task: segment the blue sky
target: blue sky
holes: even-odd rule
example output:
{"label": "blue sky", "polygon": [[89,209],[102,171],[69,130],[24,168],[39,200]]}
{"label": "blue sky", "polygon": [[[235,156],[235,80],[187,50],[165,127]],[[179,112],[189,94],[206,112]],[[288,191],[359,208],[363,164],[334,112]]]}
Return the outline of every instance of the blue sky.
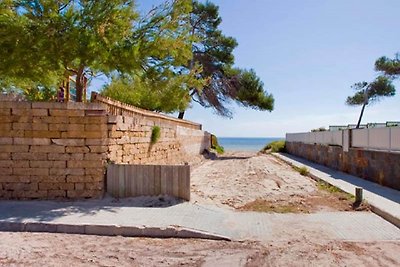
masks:
{"label": "blue sky", "polygon": [[[186,112],[186,118],[203,124],[204,129],[222,137],[282,137],[287,132],[302,132],[323,126],[356,124],[361,107],[350,107],[345,105],[345,98],[353,92],[350,85],[360,81],[371,81],[378,75],[374,70],[374,61],[381,56],[393,57],[396,52],[400,52],[400,20],[398,14],[400,7],[400,0],[291,0],[214,0],[220,8],[220,14],[223,20],[221,28],[225,34],[236,38],[239,44],[235,52],[236,66],[243,68],[253,68],[264,82],[265,89],[275,97],[275,108],[273,112],[262,112],[244,108],[233,104],[234,118],[228,119],[217,116],[210,110],[205,109],[194,103],[192,108]],[[400,83],[396,81],[397,95],[391,98],[386,98],[372,106],[368,106],[364,115],[363,122],[400,121]],[[162,1],[137,0],[140,9],[145,10]]]}

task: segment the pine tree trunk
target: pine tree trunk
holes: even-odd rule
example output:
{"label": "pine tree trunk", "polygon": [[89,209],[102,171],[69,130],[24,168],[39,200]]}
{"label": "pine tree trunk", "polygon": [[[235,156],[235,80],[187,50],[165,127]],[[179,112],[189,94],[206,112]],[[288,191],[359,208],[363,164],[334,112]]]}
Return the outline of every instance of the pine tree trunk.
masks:
{"label": "pine tree trunk", "polygon": [[83,102],[83,91],[85,86],[84,81],[84,76],[83,78],[84,73],[83,72],[84,70],[82,66],[78,71],[76,77],[76,102]]}
{"label": "pine tree trunk", "polygon": [[357,129],[361,128],[360,127],[360,124],[362,119],[365,108],[367,103],[364,103],[362,107],[362,108],[359,118],[356,128]]}

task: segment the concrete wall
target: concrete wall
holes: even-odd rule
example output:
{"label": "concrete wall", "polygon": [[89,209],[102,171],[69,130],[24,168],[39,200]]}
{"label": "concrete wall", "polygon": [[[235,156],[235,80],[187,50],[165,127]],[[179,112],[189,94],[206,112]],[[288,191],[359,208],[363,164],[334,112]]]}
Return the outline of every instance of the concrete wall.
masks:
{"label": "concrete wall", "polygon": [[360,148],[349,148],[349,152],[345,152],[341,146],[332,146],[316,144],[308,144],[297,142],[286,142],[286,146],[288,153],[305,158],[316,163],[363,178],[370,181],[389,187],[400,190],[400,153],[392,153],[383,151],[359,149]]}
{"label": "concrete wall", "polygon": [[400,127],[386,127],[384,128],[375,128],[357,129],[337,131],[323,131],[319,132],[297,133],[290,133],[286,134],[286,141],[291,142],[298,142],[312,144],[317,144],[332,145],[345,146],[349,144],[344,141],[344,134],[351,134],[352,146],[367,149],[381,150],[390,151],[400,151]]}
{"label": "concrete wall", "polygon": [[[210,135],[206,132],[201,131],[201,125],[186,121],[182,121],[163,115],[147,111],[140,111],[134,112],[128,107],[118,107],[122,104],[117,102],[103,103],[39,103],[0,101],[0,199],[25,199],[84,198],[101,197],[105,190],[105,170],[108,162],[146,164],[166,164],[186,162],[199,155],[202,151],[210,146]],[[156,125],[161,128],[161,138],[155,145],[150,145],[151,128]],[[111,109],[117,110],[121,115],[113,115],[109,113]]]}

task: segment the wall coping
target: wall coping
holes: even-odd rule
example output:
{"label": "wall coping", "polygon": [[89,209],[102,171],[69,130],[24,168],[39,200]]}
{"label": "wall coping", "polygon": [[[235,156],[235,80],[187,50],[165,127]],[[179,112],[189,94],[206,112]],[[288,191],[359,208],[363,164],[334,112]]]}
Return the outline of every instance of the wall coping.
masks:
{"label": "wall coping", "polygon": [[[161,119],[166,120],[193,128],[200,130],[202,129],[202,125],[194,122],[182,119],[174,118],[174,117],[150,111],[136,107],[132,105],[126,104],[108,97],[102,96],[95,92],[92,92],[91,97],[91,101],[95,103],[102,103],[108,105],[111,109],[107,109],[108,113],[111,113],[111,115],[122,115],[122,110],[129,112],[140,115],[157,119]],[[121,109],[121,110],[111,110],[114,108]]]}

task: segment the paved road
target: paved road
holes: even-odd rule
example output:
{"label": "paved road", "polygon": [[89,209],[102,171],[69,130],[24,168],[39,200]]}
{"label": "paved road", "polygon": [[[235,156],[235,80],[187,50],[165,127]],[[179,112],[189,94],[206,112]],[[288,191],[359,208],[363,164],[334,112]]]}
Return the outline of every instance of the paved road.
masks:
{"label": "paved road", "polygon": [[[159,208],[150,208],[138,207],[134,200],[130,199],[117,203],[110,198],[77,202],[33,201],[26,202],[16,201],[0,201],[0,229],[5,227],[8,222],[27,223],[44,223],[48,225],[61,225],[80,226],[84,225],[101,226],[103,232],[111,231],[115,225],[136,228],[153,228],[162,229],[175,226],[202,231],[208,233],[227,237],[233,240],[257,240],[266,242],[272,240],[288,240],[294,237],[312,239],[365,241],[400,240],[400,229],[389,223],[371,212],[330,212],[310,214],[273,214],[250,212],[240,212],[209,206],[202,206],[191,203],[180,203],[171,206]],[[43,231],[43,229],[35,228],[34,230]]]}

